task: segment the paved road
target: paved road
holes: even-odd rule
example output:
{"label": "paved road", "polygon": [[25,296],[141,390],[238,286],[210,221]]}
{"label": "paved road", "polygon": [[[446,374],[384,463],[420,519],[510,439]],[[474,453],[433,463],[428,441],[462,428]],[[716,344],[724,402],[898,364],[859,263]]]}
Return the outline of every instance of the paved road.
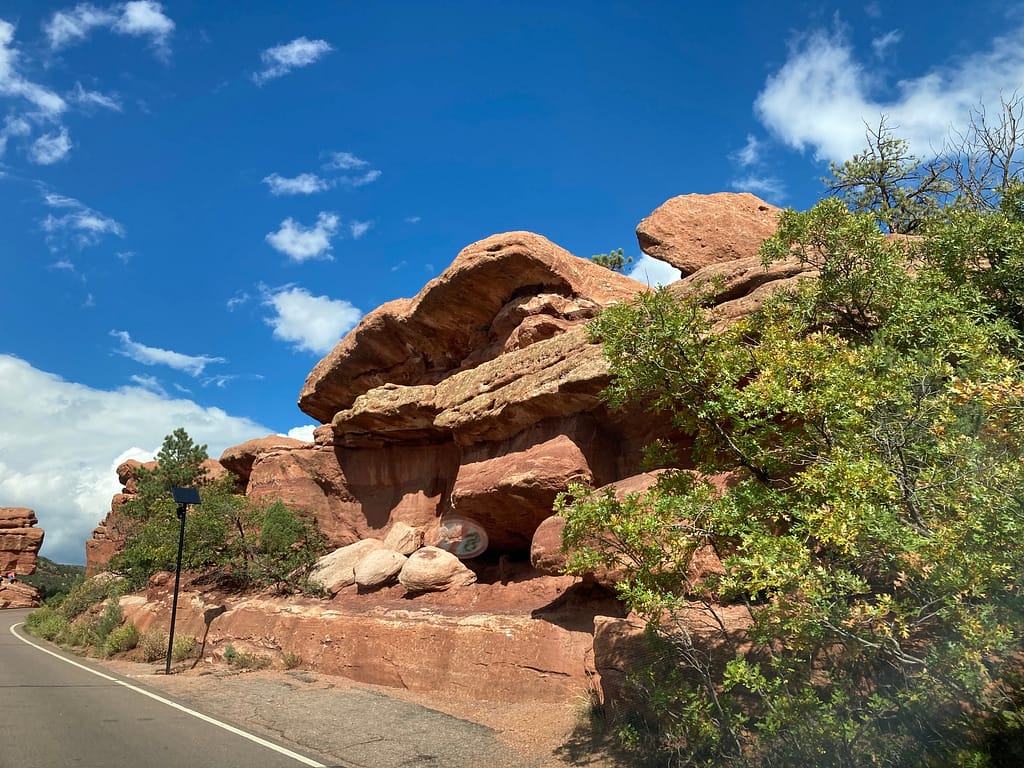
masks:
{"label": "paved road", "polygon": [[[452,768],[518,768],[535,764],[498,743],[492,730],[420,706],[363,691],[302,691],[300,701],[288,686],[265,682],[235,690],[224,680],[223,693],[232,706],[209,696],[205,702],[158,692],[137,680],[117,676],[113,672],[25,634],[17,625],[29,612],[25,610],[0,610],[0,768],[171,768],[237,768],[316,766],[335,768],[394,768],[420,766]],[[203,715],[204,702],[217,710]]]}
{"label": "paved road", "polygon": [[51,645],[26,637],[14,627],[27,616],[27,610],[0,610],[0,765],[4,768],[61,768],[68,766],[95,768],[172,768],[210,766],[234,768],[317,766],[329,765],[322,756],[300,754],[265,740],[255,741],[226,723],[221,726],[150,691],[118,679],[77,658],[64,654]]}

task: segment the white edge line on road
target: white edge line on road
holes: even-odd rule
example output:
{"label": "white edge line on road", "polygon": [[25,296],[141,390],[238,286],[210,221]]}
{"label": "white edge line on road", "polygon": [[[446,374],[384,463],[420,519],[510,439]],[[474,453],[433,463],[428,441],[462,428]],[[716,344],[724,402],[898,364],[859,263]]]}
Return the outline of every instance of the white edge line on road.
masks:
{"label": "white edge line on road", "polygon": [[23,622],[18,622],[10,627],[11,634],[23,642],[68,664],[141,694],[177,710],[283,755],[312,768],[328,768],[327,766],[281,746],[189,708],[151,692],[114,677],[95,670],[35,643],[15,631]]}

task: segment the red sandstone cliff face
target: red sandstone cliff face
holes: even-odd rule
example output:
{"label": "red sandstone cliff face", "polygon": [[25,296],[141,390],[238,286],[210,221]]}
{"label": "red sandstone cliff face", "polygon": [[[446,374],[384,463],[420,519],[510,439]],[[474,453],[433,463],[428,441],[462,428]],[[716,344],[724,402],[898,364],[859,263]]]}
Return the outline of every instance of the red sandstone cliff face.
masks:
{"label": "red sandstone cliff face", "polygon": [[[424,587],[412,594],[419,610],[450,604],[463,613],[539,615],[536,600],[514,595],[563,595],[570,589],[557,574],[557,521],[548,521],[556,495],[575,480],[595,486],[649,484],[650,477],[638,478],[642,448],[656,437],[669,436],[665,420],[643,412],[611,412],[600,400],[609,375],[600,347],[589,342],[584,325],[604,307],[634,297],[647,286],[572,255],[539,235],[511,231],[465,247],[449,268],[412,299],[394,300],[373,311],[313,368],[299,396],[299,408],[321,423],[311,444],[271,435],[225,450],[219,464],[237,474],[246,494],[255,499],[280,499],[315,519],[330,543],[339,548],[372,538],[375,545],[347,551],[341,559],[354,571],[331,588],[333,606],[359,599],[361,608],[394,600],[412,580],[400,577],[405,557],[416,552],[394,549],[388,542],[411,531],[418,545],[450,544],[444,522],[456,516],[481,527],[489,543],[485,552],[464,562],[474,577]],[[643,251],[676,265],[686,276],[670,288],[681,295],[715,279],[721,281],[715,301],[720,323],[728,323],[758,307],[771,292],[812,274],[795,262],[763,267],[756,253],[760,243],[774,231],[778,210],[747,193],[674,197],[641,222],[636,232]],[[96,572],[117,548],[117,508],[133,492],[131,472],[123,467],[124,494],[115,496],[110,513],[87,546],[90,573]],[[553,613],[546,619],[585,633],[589,649],[597,612],[615,612],[599,600],[568,615]],[[579,681],[591,672],[592,658],[572,633],[568,679]],[[359,558],[371,554],[395,569],[372,583],[358,582]],[[373,631],[417,638],[417,629],[385,619]],[[436,684],[413,665],[402,671],[405,686]],[[372,657],[354,661],[348,648],[344,668],[376,668]],[[483,655],[495,643],[485,631],[473,644]],[[406,619],[414,624],[425,616],[412,609]],[[432,622],[431,638],[450,624]],[[597,583],[613,583],[615,574],[602,574]]]}
{"label": "red sandstone cliff face", "polygon": [[[44,540],[44,531],[36,527],[37,521],[34,510],[18,507],[0,507],[0,578],[12,571],[19,576],[33,574],[36,569],[38,552]],[[34,607],[40,604],[37,590],[29,585],[18,582],[11,584],[4,578],[0,583],[0,608]]]}

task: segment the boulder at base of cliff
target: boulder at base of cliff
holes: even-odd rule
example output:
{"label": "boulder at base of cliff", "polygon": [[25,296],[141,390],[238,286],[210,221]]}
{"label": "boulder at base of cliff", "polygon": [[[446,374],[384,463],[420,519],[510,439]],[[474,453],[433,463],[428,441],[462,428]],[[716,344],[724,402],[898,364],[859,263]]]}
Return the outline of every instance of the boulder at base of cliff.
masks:
{"label": "boulder at base of cliff", "polygon": [[310,577],[310,581],[321,586],[327,593],[333,596],[342,589],[355,584],[355,568],[361,559],[370,552],[387,547],[384,543],[377,539],[364,539],[340,548],[320,558]]}
{"label": "boulder at base of cliff", "polygon": [[354,565],[354,576],[355,582],[360,588],[367,589],[379,588],[395,581],[406,562],[406,556],[388,548],[381,548],[369,552]]}
{"label": "boulder at base of cliff", "polygon": [[0,609],[12,608],[36,608],[41,604],[40,595],[36,588],[28,584],[17,581],[9,583],[5,580],[0,586]]}
{"label": "boulder at base of cliff", "polygon": [[422,548],[410,556],[399,574],[399,581],[409,592],[443,591],[453,587],[470,585],[476,581],[476,574],[468,568],[454,555],[437,547],[428,546]]}

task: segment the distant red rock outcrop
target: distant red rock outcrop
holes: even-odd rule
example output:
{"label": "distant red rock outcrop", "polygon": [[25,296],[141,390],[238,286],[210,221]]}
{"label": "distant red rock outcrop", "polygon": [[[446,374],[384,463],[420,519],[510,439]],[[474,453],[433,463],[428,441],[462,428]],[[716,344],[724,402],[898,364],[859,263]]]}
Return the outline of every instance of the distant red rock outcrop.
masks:
{"label": "distant red rock outcrop", "polygon": [[0,608],[10,608],[33,607],[39,605],[39,593],[35,588],[17,581],[10,583],[6,577],[12,571],[16,576],[31,575],[36,571],[38,554],[44,538],[44,531],[36,526],[37,520],[33,510],[21,507],[0,507],[0,578]]}

